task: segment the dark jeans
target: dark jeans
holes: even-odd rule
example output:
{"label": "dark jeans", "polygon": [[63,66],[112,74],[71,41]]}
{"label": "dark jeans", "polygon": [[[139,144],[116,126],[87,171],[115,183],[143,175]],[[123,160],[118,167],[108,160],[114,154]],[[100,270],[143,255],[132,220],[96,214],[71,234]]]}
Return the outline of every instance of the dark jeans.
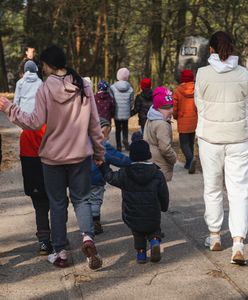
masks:
{"label": "dark jeans", "polygon": [[116,142],[117,148],[121,148],[121,133],[122,131],[123,141],[127,143],[128,141],[128,120],[116,120],[115,118],[115,122],[116,132],[115,131]]}
{"label": "dark jeans", "polygon": [[190,164],[194,156],[194,146],[195,136],[195,132],[191,133],[179,133],[179,137],[180,145],[182,151],[186,159],[185,168],[189,168],[190,166]]}
{"label": "dark jeans", "polygon": [[147,243],[147,239],[149,241],[154,238],[158,238],[156,239],[161,240],[161,230],[159,229],[152,233],[143,233],[132,231],[132,232],[134,239],[134,248],[137,250],[142,250],[140,249],[146,250]]}
{"label": "dark jeans", "polygon": [[67,197],[67,185],[69,189],[69,196],[74,208],[74,209],[81,234],[86,234],[94,238],[94,229],[91,208],[90,197],[91,175],[90,177],[91,169],[91,158],[89,157],[82,162],[74,164],[62,165],[48,165],[43,163],[43,168],[45,184],[46,189],[50,204],[51,230],[53,248],[57,252],[65,248],[67,241],[66,237],[67,233],[66,227],[67,215],[67,206],[68,202]]}

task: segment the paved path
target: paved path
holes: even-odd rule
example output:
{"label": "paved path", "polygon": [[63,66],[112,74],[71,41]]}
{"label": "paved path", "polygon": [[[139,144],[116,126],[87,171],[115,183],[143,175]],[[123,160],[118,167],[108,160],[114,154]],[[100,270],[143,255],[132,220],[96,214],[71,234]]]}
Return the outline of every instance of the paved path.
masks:
{"label": "paved path", "polygon": [[[104,227],[104,233],[96,238],[97,246],[104,260],[103,268],[96,272],[89,270],[80,249],[81,242],[71,204],[69,210],[68,235],[70,242],[70,257],[71,267],[64,269],[57,269],[46,261],[46,257],[37,257],[37,246],[34,223],[34,214],[30,199],[23,194],[20,166],[0,174],[0,299],[90,299],[119,299],[218,299],[248,299],[248,268],[231,265],[230,260],[231,250],[230,235],[227,229],[227,209],[222,232],[224,249],[222,252],[209,252],[202,245],[207,232],[203,217],[204,209],[202,195],[203,190],[202,177],[200,173],[189,175],[179,162],[176,166],[173,180],[169,186],[171,197],[170,211],[162,215],[162,230],[166,233],[162,243],[162,259],[160,263],[154,264],[137,265],[135,261],[135,253],[131,233],[121,220],[121,199],[119,190],[108,185],[106,191],[102,214],[102,220]],[[8,127],[8,124],[2,122],[3,115],[0,113],[0,125]]]}

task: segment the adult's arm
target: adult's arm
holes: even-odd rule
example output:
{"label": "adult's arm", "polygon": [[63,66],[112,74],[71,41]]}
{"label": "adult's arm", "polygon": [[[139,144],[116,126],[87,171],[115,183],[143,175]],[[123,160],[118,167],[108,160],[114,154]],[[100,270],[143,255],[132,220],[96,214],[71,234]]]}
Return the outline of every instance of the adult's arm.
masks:
{"label": "adult's arm", "polygon": [[5,112],[8,117],[9,117],[10,121],[14,123],[24,129],[35,130],[37,130],[41,128],[46,122],[47,115],[46,106],[46,101],[42,86],[38,90],[36,97],[35,106],[34,111],[30,114],[22,111],[20,107],[19,107],[15,104],[11,103],[7,98],[2,97],[0,100],[0,110]]}

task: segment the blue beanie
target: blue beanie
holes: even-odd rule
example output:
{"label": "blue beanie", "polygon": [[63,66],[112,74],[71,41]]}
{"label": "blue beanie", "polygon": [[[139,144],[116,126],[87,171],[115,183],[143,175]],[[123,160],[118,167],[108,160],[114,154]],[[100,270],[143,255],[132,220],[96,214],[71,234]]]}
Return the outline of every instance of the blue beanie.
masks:
{"label": "blue beanie", "polygon": [[107,90],[109,87],[108,81],[107,83],[105,80],[101,80],[98,84],[98,90],[103,91],[107,91]]}

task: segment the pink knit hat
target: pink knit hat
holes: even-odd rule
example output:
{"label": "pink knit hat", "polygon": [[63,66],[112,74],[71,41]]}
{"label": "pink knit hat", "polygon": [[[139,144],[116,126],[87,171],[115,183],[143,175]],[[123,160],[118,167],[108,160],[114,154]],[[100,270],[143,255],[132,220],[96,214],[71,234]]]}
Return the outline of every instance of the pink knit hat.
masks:
{"label": "pink knit hat", "polygon": [[117,72],[117,80],[121,80],[128,81],[130,72],[129,71],[127,68],[120,68]]}
{"label": "pink knit hat", "polygon": [[158,108],[165,107],[165,108],[168,107],[168,108],[172,106],[173,106],[173,102],[172,93],[168,88],[161,86],[156,88],[155,88],[153,92],[153,108],[157,110]]}

